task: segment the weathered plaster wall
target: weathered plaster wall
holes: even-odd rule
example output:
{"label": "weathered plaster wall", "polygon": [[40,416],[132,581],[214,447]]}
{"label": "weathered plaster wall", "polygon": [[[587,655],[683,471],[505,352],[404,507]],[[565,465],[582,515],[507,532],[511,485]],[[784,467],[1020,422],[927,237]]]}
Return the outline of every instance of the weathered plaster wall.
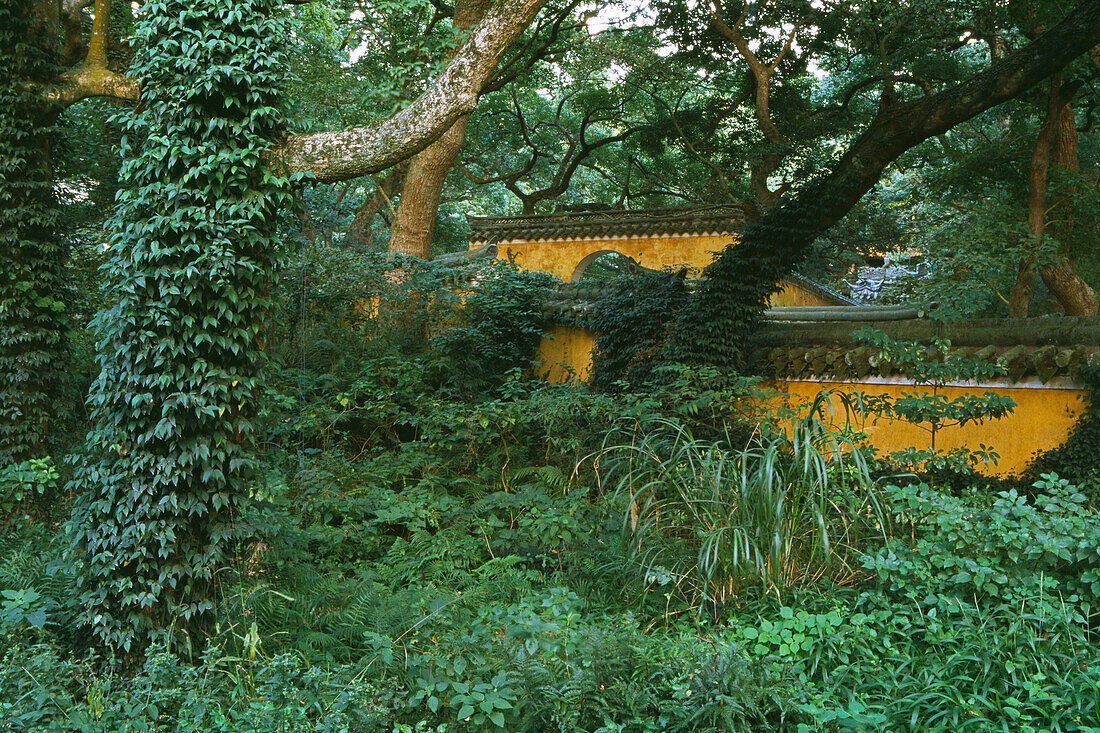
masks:
{"label": "weathered plaster wall", "polygon": [[789,283],[783,283],[782,288],[769,299],[769,306],[774,307],[817,307],[831,306],[835,304],[815,294]]}
{"label": "weathered plaster wall", "polygon": [[554,326],[546,331],[539,345],[535,361],[535,374],[552,383],[559,384],[575,379],[586,381],[590,376],[592,361],[592,351],[595,345],[595,333],[584,329],[561,326]]}
{"label": "weathered plaster wall", "polygon": [[[1061,446],[1083,408],[1086,391],[1069,384],[1005,384],[950,386],[940,388],[950,398],[973,392],[993,391],[1010,397],[1018,404],[1013,414],[1000,420],[940,430],[936,437],[936,448],[946,451],[960,446],[978,450],[983,443],[1001,455],[998,464],[985,472],[997,475],[1017,473],[1030,463],[1035,453]],[[499,257],[512,258],[522,267],[544,271],[568,282],[581,261],[595,252],[615,251],[632,258],[642,266],[654,269],[682,265],[700,269],[712,260],[712,253],[729,245],[735,238],[728,236],[680,236],[636,237],[501,243]],[[591,353],[595,343],[594,333],[583,329],[558,326],[548,330],[538,349],[536,373],[549,381],[559,383],[573,379],[587,379],[591,369]],[[793,406],[813,399],[822,389],[869,394],[921,393],[928,390],[899,380],[874,380],[858,383],[826,381],[782,381],[771,384],[779,402]],[[880,455],[909,447],[931,448],[931,434],[904,421],[870,420],[864,427]],[[775,307],[832,305],[817,295],[788,284],[769,301]]]}
{"label": "weathered plaster wall", "polygon": [[[940,389],[949,399],[969,393],[981,394],[988,391],[1011,397],[1018,405],[1010,416],[984,423],[941,429],[936,435],[936,448],[943,451],[963,446],[977,451],[983,443],[1001,455],[997,465],[981,472],[996,475],[1006,475],[1019,472],[1030,463],[1036,452],[1046,451],[1061,445],[1084,408],[1085,391],[1072,384],[1059,383],[1044,385],[1036,383],[998,383],[962,386],[947,386]],[[930,388],[904,383],[900,380],[878,380],[892,383],[847,383],[823,381],[780,381],[766,385],[778,392],[777,400],[795,405],[810,401],[823,389],[849,393],[902,395],[928,393]],[[932,447],[929,432],[903,421],[879,419],[869,421],[864,427],[880,455],[912,446],[921,449]]]}
{"label": "weathered plaster wall", "polygon": [[[943,429],[937,433],[936,448],[944,450],[960,447],[979,449],[984,443],[1001,455],[998,464],[982,472],[994,475],[1006,475],[1018,472],[1029,464],[1036,452],[1052,449],[1062,444],[1083,408],[1086,391],[1064,381],[1045,385],[1036,383],[947,386],[941,390],[950,399],[964,394],[991,391],[1011,397],[1017,404],[1014,413],[1004,418],[984,423]],[[559,326],[550,329],[540,345],[536,373],[554,383],[587,378],[591,368],[591,352],[595,342],[593,332]],[[900,395],[905,392],[917,394],[930,390],[898,379],[880,380],[861,383],[826,381],[779,381],[766,386],[776,391],[777,408],[780,404],[796,406],[812,399],[823,389],[852,393]],[[881,454],[910,447],[931,448],[931,435],[906,421],[870,420],[864,427],[870,436],[871,442]]]}
{"label": "weathered plaster wall", "polygon": [[654,269],[682,266],[700,269],[713,261],[712,253],[723,249],[736,239],[730,235],[668,235],[651,237],[631,237],[520,242],[502,242],[498,244],[500,259],[514,259],[515,263],[524,268],[548,273],[568,282],[579,264],[589,255],[597,252],[612,251],[631,257],[641,266]]}

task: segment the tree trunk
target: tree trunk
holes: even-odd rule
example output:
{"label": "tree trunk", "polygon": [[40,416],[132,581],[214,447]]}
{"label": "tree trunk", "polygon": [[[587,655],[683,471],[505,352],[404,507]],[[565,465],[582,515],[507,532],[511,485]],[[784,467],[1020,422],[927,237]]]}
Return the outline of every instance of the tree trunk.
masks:
{"label": "tree trunk", "polygon": [[[1058,302],[1065,315],[1076,316],[1097,315],[1098,303],[1096,291],[1075,272],[1075,259],[1063,242],[1056,264],[1041,268],[1040,274],[1047,287]],[[1059,121],[1053,136],[1052,166],[1057,169],[1073,172],[1078,171],[1078,135],[1072,106],[1067,102],[1062,109]],[[1055,213],[1060,223],[1053,227],[1056,233],[1071,231],[1073,224],[1074,191],[1069,190],[1060,201]]]}
{"label": "tree trunk", "polygon": [[699,290],[680,317],[665,349],[665,359],[730,368],[742,367],[752,334],[760,323],[769,296],[777,290],[782,277],[790,273],[816,238],[845,215],[878,181],[886,167],[900,155],[925,140],[1026,91],[1057,71],[1100,41],[1100,0],[1089,0],[1076,6],[1061,22],[1024,47],[962,83],[921,99],[903,101],[883,109],[829,172],[803,186],[796,194],[745,228],[739,243],[730,245],[706,270]]}
{"label": "tree trunk", "polygon": [[1037,273],[1035,253],[1040,247],[1045,228],[1047,204],[1047,188],[1052,146],[1065,105],[1059,75],[1051,78],[1046,114],[1038,132],[1029,170],[1028,191],[1027,227],[1031,242],[1030,251],[1020,260],[1017,278],[1008,302],[1008,317],[1013,318],[1026,318]]}
{"label": "tree trunk", "polygon": [[444,183],[462,147],[468,116],[458,119],[444,135],[414,157],[410,163],[392,228],[388,251],[428,259]]}
{"label": "tree trunk", "polygon": [[344,245],[359,248],[370,247],[373,241],[372,230],[372,224],[375,216],[384,210],[390,203],[390,199],[402,185],[408,167],[408,163],[401,163],[393,168],[378,182],[373,192],[364,201],[356,213],[349,227]]}
{"label": "tree trunk", "polygon": [[[413,157],[408,168],[391,234],[388,251],[428,259],[444,183],[462,147],[469,114],[461,117],[438,139]],[[484,18],[489,7],[489,0],[456,0],[453,24],[456,30],[465,31],[476,25]],[[453,58],[457,48],[449,54]]]}

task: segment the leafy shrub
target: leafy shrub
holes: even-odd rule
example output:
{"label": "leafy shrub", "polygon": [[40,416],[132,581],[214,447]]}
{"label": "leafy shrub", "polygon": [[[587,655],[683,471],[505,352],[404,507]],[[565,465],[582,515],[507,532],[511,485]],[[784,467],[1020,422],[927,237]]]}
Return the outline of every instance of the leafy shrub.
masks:
{"label": "leafy shrub", "polygon": [[7,515],[30,499],[50,495],[57,489],[60,475],[51,458],[47,457],[40,457],[0,466],[0,515]]}
{"label": "leafy shrub", "polygon": [[1100,461],[1096,460],[1100,452],[1100,367],[1082,367],[1080,378],[1089,388],[1085,410],[1073,427],[1064,444],[1037,457],[1024,473],[1025,478],[1035,481],[1044,473],[1056,473],[1072,482],[1086,495],[1093,506],[1100,504]]}
{"label": "leafy shrub", "polygon": [[1036,486],[1039,492],[1032,503],[1012,491],[1002,493],[989,508],[976,507],[922,485],[888,488],[889,504],[898,524],[914,533],[912,542],[897,537],[864,561],[865,567],[876,574],[888,591],[924,608],[942,611],[972,600],[1029,609],[1033,613],[1055,617],[1064,610],[1080,622],[1092,612],[1100,595],[1100,517],[1086,505],[1086,497],[1067,481],[1049,473]]}
{"label": "leafy shrub", "polygon": [[592,381],[594,386],[604,390],[620,388],[625,385],[643,387],[652,381],[654,368],[660,365],[658,357],[672,320],[688,300],[686,272],[645,272],[622,275],[607,282],[600,297],[582,323],[598,334],[592,360]]}
{"label": "leafy shrub", "polygon": [[958,427],[1006,416],[1016,407],[1011,398],[988,391],[981,395],[965,394],[951,399],[937,390],[951,381],[984,380],[1004,375],[1006,369],[1001,365],[950,353],[950,341],[935,339],[929,348],[914,342],[898,342],[882,332],[865,327],[854,334],[859,342],[878,349],[878,358],[893,365],[898,371],[917,385],[931,385],[933,392],[903,393],[898,398],[888,394],[863,396],[863,400],[867,410],[892,419],[898,419],[911,423],[929,434],[929,448],[912,447],[892,453],[889,457],[891,464],[906,470],[971,474],[979,462],[988,465],[997,461],[998,455],[984,444],[978,451],[962,448],[946,452],[937,449],[936,440],[941,430],[948,427]]}
{"label": "leafy shrub", "polygon": [[484,393],[496,387],[511,372],[524,372],[529,369],[547,321],[541,310],[545,294],[553,281],[549,275],[522,270],[510,263],[493,262],[479,268],[468,286],[469,292],[454,322],[435,335],[435,348],[446,357],[442,364],[448,371],[446,382],[451,388],[465,395]]}
{"label": "leafy shrub", "polygon": [[109,665],[101,669],[89,661],[75,661],[60,655],[54,647],[42,645],[10,648],[0,664],[0,723],[15,730],[52,731],[115,731],[122,733],[152,731],[246,733],[269,733],[273,731],[342,731],[374,729],[377,718],[372,712],[376,691],[336,670],[307,669],[299,659],[287,656],[251,661],[221,654],[220,649],[210,648],[199,664],[186,664],[171,654],[153,651],[134,675],[123,677]]}

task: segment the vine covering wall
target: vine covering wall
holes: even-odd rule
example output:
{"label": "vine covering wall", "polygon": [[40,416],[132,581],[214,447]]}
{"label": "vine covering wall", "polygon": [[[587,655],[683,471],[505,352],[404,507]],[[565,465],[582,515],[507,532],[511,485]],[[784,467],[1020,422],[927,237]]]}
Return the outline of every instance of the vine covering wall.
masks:
{"label": "vine covering wall", "polygon": [[56,71],[51,46],[25,0],[0,0],[0,467],[45,455],[54,402],[52,398],[63,368],[65,353],[64,307],[60,295],[67,247],[55,234],[58,212],[49,159],[55,112],[38,96],[33,85],[52,79]]}
{"label": "vine covering wall", "polygon": [[1100,420],[1100,367],[1091,366],[1080,370],[1079,379],[1089,387],[1089,396],[1086,408],[1063,445],[1051,451],[1039,455],[1024,475],[1026,479],[1037,480],[1045,473],[1054,472],[1072,482],[1088,495],[1094,505],[1100,504]]}
{"label": "vine covering wall", "polygon": [[88,454],[77,472],[76,487],[83,492],[72,521],[74,557],[80,561],[79,608],[95,645],[127,651],[172,634],[173,627],[200,634],[213,607],[213,579],[231,538],[233,518],[249,478],[261,360],[262,320],[270,305],[273,212],[288,194],[289,183],[267,171],[263,155],[284,125],[279,107],[283,60],[276,40],[283,36],[269,0],[151,0],[143,6],[134,37],[140,49],[133,70],[144,83],[139,108],[119,116],[124,157],[107,274],[115,301],[96,321],[99,373],[89,396],[94,425],[88,439]]}
{"label": "vine covering wall", "polygon": [[592,385],[600,389],[614,389],[619,382],[640,386],[652,380],[654,368],[662,363],[659,357],[662,344],[666,343],[673,318],[685,307],[689,297],[684,270],[677,272],[661,272],[619,277],[609,282],[585,318],[578,324],[593,330],[597,334],[592,363]]}

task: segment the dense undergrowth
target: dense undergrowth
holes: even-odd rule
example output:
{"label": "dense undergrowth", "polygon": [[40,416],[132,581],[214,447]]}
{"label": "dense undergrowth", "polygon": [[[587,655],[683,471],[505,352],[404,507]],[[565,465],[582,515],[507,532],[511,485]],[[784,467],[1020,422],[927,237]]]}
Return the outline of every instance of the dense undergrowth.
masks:
{"label": "dense undergrowth", "polygon": [[304,252],[283,268],[260,423],[263,466],[236,521],[232,564],[217,577],[219,608],[201,649],[156,648],[140,660],[77,656],[71,571],[63,559],[68,539],[58,527],[68,500],[59,476],[39,476],[42,501],[9,510],[0,550],[0,729],[23,731],[709,731],[1099,731],[1100,671],[1095,635],[1100,577],[1100,519],[1090,501],[1068,482],[1045,474],[1028,497],[982,490],[947,491],[899,478],[885,481],[852,445],[857,436],[834,434],[810,413],[771,423],[736,410],[751,382],[724,383],[710,374],[675,371],[656,392],[608,394],[531,380],[529,366],[541,320],[538,292],[547,283],[505,266],[460,273],[336,252]]}

